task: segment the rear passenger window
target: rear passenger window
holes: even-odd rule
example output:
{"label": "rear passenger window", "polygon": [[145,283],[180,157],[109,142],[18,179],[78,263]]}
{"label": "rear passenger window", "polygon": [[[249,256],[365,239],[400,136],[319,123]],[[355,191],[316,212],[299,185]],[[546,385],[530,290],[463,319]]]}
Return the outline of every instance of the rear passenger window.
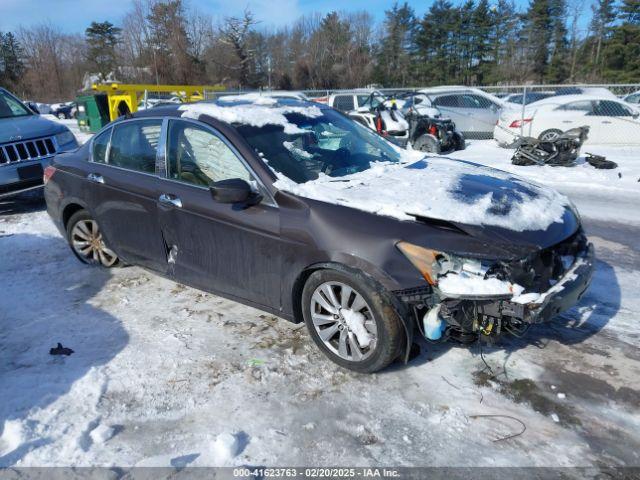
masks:
{"label": "rear passenger window", "polygon": [[106,163],[107,150],[111,134],[111,128],[98,135],[93,141],[92,150],[92,161],[99,163]]}
{"label": "rear passenger window", "polygon": [[632,112],[621,104],[613,101],[601,100],[603,101],[596,101],[594,107],[594,115],[601,116],[612,116],[616,117],[625,116],[632,116]]}
{"label": "rear passenger window", "polygon": [[337,95],[334,99],[333,107],[338,110],[345,112],[354,110],[354,95]]}
{"label": "rear passenger window", "polygon": [[140,120],[126,122],[113,127],[113,133],[111,139],[111,145],[109,153],[109,164],[115,166],[145,173],[155,173],[156,155],[158,143],[161,134],[162,120]]}
{"label": "rear passenger window", "polygon": [[559,108],[559,110],[572,111],[579,111],[583,112],[592,113],[593,109],[592,101],[576,101],[578,102],[573,102],[565,105]]}
{"label": "rear passenger window", "polygon": [[434,106],[447,107],[458,107],[459,105],[458,99],[458,95],[447,95],[436,98],[432,103]]}

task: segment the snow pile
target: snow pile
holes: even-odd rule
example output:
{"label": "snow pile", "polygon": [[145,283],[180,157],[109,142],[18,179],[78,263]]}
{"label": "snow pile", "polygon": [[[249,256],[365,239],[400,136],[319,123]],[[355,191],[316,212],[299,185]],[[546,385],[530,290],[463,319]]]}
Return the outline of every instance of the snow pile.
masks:
{"label": "snow pile", "polygon": [[0,457],[4,456],[18,448],[25,440],[25,433],[21,421],[17,420],[8,420],[4,422],[2,434],[0,437]]}
{"label": "snow pile", "polygon": [[217,465],[223,465],[227,464],[240,453],[240,443],[238,437],[235,435],[225,432],[218,435],[212,445],[212,451],[214,460]]}
{"label": "snow pile", "polygon": [[246,93],[248,94],[220,96],[219,101],[222,102],[227,102],[244,101],[252,103],[258,105],[274,105],[277,103],[277,99],[262,95],[258,93]]}
{"label": "snow pile", "polygon": [[359,346],[362,348],[368,347],[372,340],[370,333],[366,329],[364,325],[365,321],[364,315],[351,309],[341,309],[341,313],[348,327],[356,336]]}
{"label": "snow pile", "polygon": [[[298,184],[279,174],[279,178],[275,183],[276,187],[299,196],[346,206],[376,214],[394,217],[400,220],[415,220],[415,215],[469,224],[500,226],[516,231],[545,229],[555,222],[562,222],[562,218],[569,203],[567,198],[553,190],[529,183],[510,174],[470,163],[436,157],[432,157],[408,166],[381,162],[362,172],[338,178],[334,178],[321,174],[318,179],[302,184]],[[467,185],[471,188],[485,188],[480,194],[473,196],[468,193]]]}
{"label": "snow pile", "polygon": [[227,107],[213,103],[200,103],[185,105],[178,108],[183,111],[182,117],[198,119],[202,115],[206,115],[228,123],[237,123],[260,127],[268,125],[279,125],[284,127],[284,132],[288,134],[305,133],[306,131],[291,123],[284,115],[290,113],[296,113],[313,118],[322,116],[321,110],[315,106],[302,107],[298,106],[272,106],[275,102],[272,98],[259,97],[259,99],[245,104],[238,104]]}
{"label": "snow pile", "polygon": [[90,432],[90,436],[93,442],[97,444],[102,444],[112,438],[115,432],[113,428],[106,425],[100,424],[95,429]]}

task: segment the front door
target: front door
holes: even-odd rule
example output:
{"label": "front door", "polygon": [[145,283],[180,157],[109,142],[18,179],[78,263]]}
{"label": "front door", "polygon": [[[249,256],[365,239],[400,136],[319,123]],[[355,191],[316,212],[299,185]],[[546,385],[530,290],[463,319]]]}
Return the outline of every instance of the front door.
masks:
{"label": "front door", "polygon": [[441,113],[443,117],[449,118],[455,123],[457,130],[463,133],[466,137],[473,138],[473,133],[475,130],[475,125],[472,117],[467,109],[462,108],[462,99],[460,94],[449,94],[436,97],[431,104],[436,107]]}
{"label": "front door", "polygon": [[[168,170],[158,200],[158,211],[165,241],[171,252],[170,271],[176,280],[202,289],[215,291],[274,308],[280,308],[280,262],[279,211],[268,194],[233,147],[217,132],[207,126],[190,121],[173,119],[168,124],[167,153]],[[262,203],[246,208],[242,205],[219,203],[213,200],[209,187],[215,182],[232,178],[240,178],[252,184],[256,190],[264,194]]]}
{"label": "front door", "polygon": [[634,112],[628,107],[618,102],[610,100],[596,100],[593,107],[592,120],[593,124],[590,131],[589,136],[593,143],[616,144],[626,144],[636,142],[640,131],[640,122],[637,117],[634,119]]}
{"label": "front door", "polygon": [[162,129],[162,120],[146,119],[121,122],[98,136],[93,142],[92,160],[90,164],[89,173],[86,179],[89,207],[98,223],[107,243],[123,260],[162,272],[166,270],[167,253],[163,244],[156,206],[160,181],[155,169],[157,149]]}

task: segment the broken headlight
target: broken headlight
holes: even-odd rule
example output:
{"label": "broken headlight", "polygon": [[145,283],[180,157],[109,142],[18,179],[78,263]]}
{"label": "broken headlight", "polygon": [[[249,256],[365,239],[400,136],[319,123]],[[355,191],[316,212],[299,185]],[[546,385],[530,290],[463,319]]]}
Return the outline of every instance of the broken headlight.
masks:
{"label": "broken headlight", "polygon": [[436,286],[439,278],[449,273],[476,275],[483,279],[487,272],[492,262],[487,262],[476,259],[467,258],[418,246],[410,243],[401,241],[397,243],[397,247],[422,275],[430,285]]}

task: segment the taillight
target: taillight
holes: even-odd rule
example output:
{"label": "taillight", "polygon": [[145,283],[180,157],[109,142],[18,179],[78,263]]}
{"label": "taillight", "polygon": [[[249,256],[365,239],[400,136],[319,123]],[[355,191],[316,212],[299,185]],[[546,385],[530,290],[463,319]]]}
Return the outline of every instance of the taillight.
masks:
{"label": "taillight", "polygon": [[56,168],[50,165],[44,169],[43,182],[46,185],[49,179],[52,177],[56,170]]}
{"label": "taillight", "polygon": [[509,128],[519,128],[524,125],[531,122],[532,120],[532,118],[527,118],[520,120],[521,119],[515,120],[509,125]]}

